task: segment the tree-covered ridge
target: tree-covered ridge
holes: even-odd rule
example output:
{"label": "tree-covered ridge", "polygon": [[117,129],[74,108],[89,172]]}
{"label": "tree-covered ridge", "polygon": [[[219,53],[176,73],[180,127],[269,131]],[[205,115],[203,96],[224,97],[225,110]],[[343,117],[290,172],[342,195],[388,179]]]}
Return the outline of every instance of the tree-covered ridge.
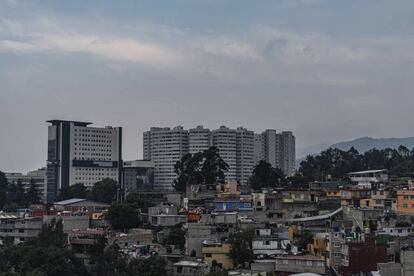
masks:
{"label": "tree-covered ridge", "polygon": [[353,148],[347,151],[334,148],[330,148],[322,152],[318,155],[314,156],[309,155],[305,160],[301,162],[299,169],[299,173],[303,176],[305,181],[319,181],[326,180],[329,175],[333,179],[340,179],[345,177],[348,172],[378,169],[387,169],[391,175],[400,176],[411,176],[414,171],[414,149],[410,150],[404,146],[401,146],[397,149],[372,149],[362,154]]}

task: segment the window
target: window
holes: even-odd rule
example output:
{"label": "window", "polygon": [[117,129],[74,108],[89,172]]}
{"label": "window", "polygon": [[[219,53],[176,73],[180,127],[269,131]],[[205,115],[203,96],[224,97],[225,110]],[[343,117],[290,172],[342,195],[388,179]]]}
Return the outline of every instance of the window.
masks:
{"label": "window", "polygon": [[404,195],[404,200],[408,200],[409,198],[409,196],[408,195]]}
{"label": "window", "polygon": [[212,257],[212,253],[205,253],[205,257],[211,258]]}
{"label": "window", "polygon": [[403,208],[408,208],[408,204],[403,204]]}

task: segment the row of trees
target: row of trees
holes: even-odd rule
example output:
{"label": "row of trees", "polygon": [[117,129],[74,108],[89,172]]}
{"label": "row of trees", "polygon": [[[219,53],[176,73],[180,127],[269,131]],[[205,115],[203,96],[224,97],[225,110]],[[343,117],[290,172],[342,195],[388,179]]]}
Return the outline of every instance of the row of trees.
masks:
{"label": "row of trees", "polygon": [[319,181],[327,179],[329,175],[332,179],[340,179],[345,177],[347,173],[354,171],[368,170],[373,169],[388,169],[390,174],[398,176],[412,176],[414,169],[414,149],[410,151],[406,146],[401,146],[397,149],[393,149],[389,148],[385,149],[372,149],[364,153],[360,153],[353,148],[347,151],[334,148],[330,148],[322,152],[318,155],[314,156],[309,155],[305,160],[301,162],[299,170],[300,174],[306,182],[313,181]]}
{"label": "row of trees", "polygon": [[36,186],[36,183],[34,179],[31,179],[29,187],[26,189],[23,183],[20,180],[16,183],[9,183],[6,178],[4,173],[0,171],[0,210],[4,209],[8,210],[13,211],[19,208],[27,208],[30,204],[39,203],[40,201],[40,193]]}
{"label": "row of trees", "polygon": [[86,198],[100,202],[107,203],[111,203],[117,199],[117,195],[120,188],[118,184],[115,180],[109,178],[105,178],[100,181],[95,183],[92,189],[88,189],[85,185],[81,183],[75,184],[71,186],[62,188],[59,193],[58,200],[64,200],[74,198]]}
{"label": "row of trees", "polygon": [[[208,150],[194,154],[186,154],[175,164],[175,173],[177,174],[177,178],[174,183],[175,190],[179,192],[185,192],[187,185],[194,184],[201,184],[224,183],[225,179],[225,172],[229,170],[229,165],[220,157],[219,150],[215,147],[210,147]],[[261,161],[253,170],[252,176],[249,180],[249,184],[253,190],[261,190],[262,188],[277,187],[283,184],[286,184],[287,179],[280,168],[272,168],[271,164],[264,161]]]}

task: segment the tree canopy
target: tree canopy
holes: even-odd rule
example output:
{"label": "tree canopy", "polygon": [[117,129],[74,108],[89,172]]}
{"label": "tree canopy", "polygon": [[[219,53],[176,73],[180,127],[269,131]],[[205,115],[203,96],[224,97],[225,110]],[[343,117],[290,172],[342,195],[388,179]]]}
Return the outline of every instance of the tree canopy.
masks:
{"label": "tree canopy", "polygon": [[184,155],[175,165],[175,173],[177,174],[177,178],[174,182],[174,186],[177,191],[183,192],[186,190],[186,186],[190,184],[205,184],[224,183],[225,179],[225,173],[229,168],[228,164],[220,157],[219,150],[215,147],[211,147],[203,152],[195,153],[194,155],[190,154]]}
{"label": "tree canopy", "polygon": [[133,204],[129,203],[113,203],[110,207],[106,215],[108,220],[110,224],[113,229],[125,231],[128,229],[139,227],[142,223],[139,211]]}
{"label": "tree canopy", "polygon": [[229,255],[233,262],[236,267],[241,267],[245,268],[246,263],[250,263],[253,259],[253,254],[251,246],[254,235],[254,230],[238,230],[231,234],[229,240],[231,247]]}
{"label": "tree canopy", "polygon": [[117,192],[119,187],[118,186],[117,182],[114,180],[109,178],[105,178],[100,181],[95,183],[91,191],[90,197],[94,200],[100,202],[109,203],[113,202],[116,198]]}
{"label": "tree canopy", "polygon": [[87,187],[82,183],[79,183],[72,185],[61,189],[58,198],[58,200],[65,200],[75,198],[86,198],[89,196],[89,192]]}
{"label": "tree canopy", "polygon": [[402,176],[411,176],[414,171],[414,150],[409,151],[405,146],[401,146],[397,149],[393,149],[389,148],[385,149],[373,149],[361,154],[353,148],[347,151],[334,148],[330,148],[322,152],[318,155],[313,156],[309,155],[300,165],[299,172],[307,182],[314,181],[320,181],[325,180],[329,177],[333,179],[340,179],[345,177],[347,173],[355,171],[378,169],[387,169],[391,175]]}
{"label": "tree canopy", "polygon": [[284,179],[284,175],[282,171],[278,168],[272,168],[271,164],[266,162],[266,161],[261,160],[258,165],[254,168],[253,173],[249,180],[250,185],[253,190],[258,191],[264,188],[275,187],[281,184],[282,180]]}
{"label": "tree canopy", "polygon": [[8,245],[0,251],[0,271],[9,272],[13,271],[19,275],[46,275],[50,276],[67,275],[87,275],[86,269],[67,247],[67,238],[63,231],[63,227],[62,222],[53,220],[50,225],[46,226],[39,236],[17,245]]}

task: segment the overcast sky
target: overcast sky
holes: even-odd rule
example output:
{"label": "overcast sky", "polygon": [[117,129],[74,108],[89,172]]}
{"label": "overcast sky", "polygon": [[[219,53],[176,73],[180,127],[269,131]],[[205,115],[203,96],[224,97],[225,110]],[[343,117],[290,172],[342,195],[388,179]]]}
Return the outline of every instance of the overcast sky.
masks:
{"label": "overcast sky", "polygon": [[47,119],[86,120],[101,126],[110,125],[124,127],[124,159],[142,158],[142,132],[153,126],[171,126],[182,125],[187,128],[201,124],[213,129],[223,124],[232,127],[243,126],[255,131],[271,128],[295,131],[298,147],[341,141],[363,136],[386,137],[414,136],[414,5],[412,0],[259,0],[212,0],[112,1],[74,0],[68,1],[42,0],[36,1],[0,0],[0,170],[25,172],[46,165]]}

